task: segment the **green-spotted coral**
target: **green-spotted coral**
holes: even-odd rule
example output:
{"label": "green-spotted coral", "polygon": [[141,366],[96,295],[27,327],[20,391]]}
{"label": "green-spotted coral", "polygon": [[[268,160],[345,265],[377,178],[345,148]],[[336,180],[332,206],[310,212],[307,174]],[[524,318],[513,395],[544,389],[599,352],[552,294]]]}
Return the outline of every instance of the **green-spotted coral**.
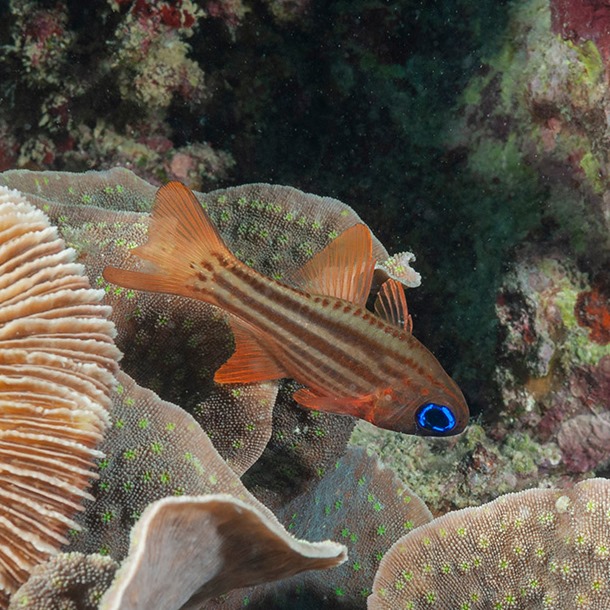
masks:
{"label": "green-spotted coral", "polygon": [[503,496],[488,504],[449,513],[414,531],[395,543],[383,560],[374,583],[374,593],[368,604],[369,610],[405,608],[453,608],[461,610],[555,610],[572,609],[605,610],[610,606],[610,587],[607,580],[610,567],[610,480],[592,479],[578,484],[570,491],[535,489]]}

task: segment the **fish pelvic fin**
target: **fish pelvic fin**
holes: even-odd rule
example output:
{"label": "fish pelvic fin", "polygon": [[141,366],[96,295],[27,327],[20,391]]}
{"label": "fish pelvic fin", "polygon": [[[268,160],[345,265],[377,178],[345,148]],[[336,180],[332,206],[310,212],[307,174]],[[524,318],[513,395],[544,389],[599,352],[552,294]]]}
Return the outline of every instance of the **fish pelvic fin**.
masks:
{"label": "fish pelvic fin", "polygon": [[255,330],[248,324],[235,317],[231,316],[229,322],[235,339],[235,351],[229,359],[215,372],[214,381],[221,384],[230,383],[251,383],[278,379],[289,376],[273,355],[272,350],[266,348],[260,340]]}
{"label": "fish pelvic fin", "polygon": [[145,261],[144,270],[138,271],[109,267],[104,268],[103,276],[107,281],[127,288],[152,292],[160,292],[198,298],[214,304],[213,293],[205,284],[211,284],[214,266],[220,258],[234,258],[192,191],[178,182],[170,182],[157,191],[148,231],[148,239],[146,243],[132,250],[131,254]]}
{"label": "fish pelvic fin", "polygon": [[288,282],[309,293],[340,298],[363,307],[366,302],[371,286],[375,262],[372,253],[372,239],[370,231],[364,224],[357,224],[347,229],[300,268],[287,277]]}

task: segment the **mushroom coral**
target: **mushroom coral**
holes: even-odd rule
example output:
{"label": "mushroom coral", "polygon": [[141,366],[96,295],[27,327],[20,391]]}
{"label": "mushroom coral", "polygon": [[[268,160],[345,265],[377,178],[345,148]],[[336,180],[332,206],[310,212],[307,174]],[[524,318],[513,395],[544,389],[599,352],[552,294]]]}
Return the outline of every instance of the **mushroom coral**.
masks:
{"label": "mushroom coral", "polygon": [[92,290],[80,264],[74,262],[75,252],[66,248],[43,213],[32,206],[17,192],[0,186],[0,607],[5,607],[9,596],[26,580],[32,568],[66,544],[68,530],[79,528],[74,519],[84,500],[91,497],[86,491],[94,474],[94,460],[101,455],[96,449],[108,424],[108,407],[119,351],[113,344],[114,326],[109,320],[110,307],[101,304],[103,291]]}

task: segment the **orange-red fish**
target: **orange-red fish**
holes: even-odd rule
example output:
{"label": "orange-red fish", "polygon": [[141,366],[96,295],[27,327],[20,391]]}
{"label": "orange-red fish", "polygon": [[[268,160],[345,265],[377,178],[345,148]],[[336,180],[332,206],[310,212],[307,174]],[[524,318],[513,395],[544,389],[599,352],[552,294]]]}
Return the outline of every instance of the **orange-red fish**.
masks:
{"label": "orange-red fish", "polygon": [[247,266],[231,253],[193,193],[180,183],[172,182],[159,189],[152,214],[147,243],[133,250],[134,254],[149,263],[143,272],[107,267],[104,272],[105,280],[127,288],[186,296],[213,304],[229,313],[236,346],[234,354],[214,375],[218,383],[254,382],[289,377],[306,386],[294,393],[294,399],[305,407],[362,418],[380,427],[405,433],[428,435],[450,435],[462,432],[468,421],[469,411],[461,391],[430,352],[412,334],[402,285],[391,279],[384,283],[375,302],[376,315],[365,308],[374,269],[371,234],[366,226],[358,224],[345,231],[289,278],[291,286],[269,278]]}

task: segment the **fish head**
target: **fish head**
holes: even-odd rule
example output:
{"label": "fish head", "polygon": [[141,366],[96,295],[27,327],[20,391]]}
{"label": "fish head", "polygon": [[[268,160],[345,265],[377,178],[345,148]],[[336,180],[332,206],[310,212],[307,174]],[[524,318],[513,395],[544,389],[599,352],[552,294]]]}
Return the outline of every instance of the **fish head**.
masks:
{"label": "fish head", "polygon": [[446,376],[445,387],[422,387],[415,391],[412,382],[406,388],[388,388],[377,394],[375,408],[371,410],[372,416],[370,420],[374,425],[392,431],[423,436],[450,436],[460,434],[468,424],[469,418],[469,409],[462,393],[457,385],[450,377]]}

